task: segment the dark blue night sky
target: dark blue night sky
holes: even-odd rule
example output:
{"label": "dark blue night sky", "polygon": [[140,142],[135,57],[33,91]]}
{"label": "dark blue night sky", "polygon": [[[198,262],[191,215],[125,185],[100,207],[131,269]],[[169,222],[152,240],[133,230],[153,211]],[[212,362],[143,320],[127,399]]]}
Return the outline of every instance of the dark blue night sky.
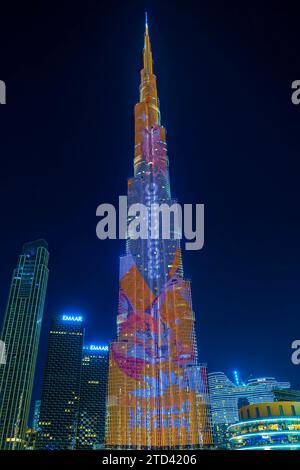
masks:
{"label": "dark blue night sky", "polygon": [[299,211],[299,134],[300,108],[291,103],[291,82],[300,78],[298,10],[285,4],[284,9],[256,2],[203,1],[196,5],[189,1],[113,1],[107,2],[74,0],[55,2],[26,2],[26,7],[2,11],[0,38],[0,79],[6,81],[8,105],[1,107],[1,158],[0,321],[3,317],[13,267],[24,242],[43,237],[49,242],[50,272],[34,397],[39,398],[49,325],[54,314],[72,311],[86,315],[86,341],[107,342],[116,335],[119,257],[125,250],[124,241],[99,241],[96,237],[96,207],[103,202],[117,204],[119,195],[126,195],[126,179],[133,174],[133,106],[137,102],[143,43],[144,11],[148,12],[163,124],[167,129],[172,193],[181,203],[205,203],[205,247],[199,252],[183,252],[185,275],[192,279],[194,308],[196,315],[200,361],[207,362],[210,371],[220,370],[230,374],[237,368],[242,377],[268,375],[291,381],[293,387],[300,387],[300,367],[291,364],[291,342],[300,338],[299,299],[300,232]]}

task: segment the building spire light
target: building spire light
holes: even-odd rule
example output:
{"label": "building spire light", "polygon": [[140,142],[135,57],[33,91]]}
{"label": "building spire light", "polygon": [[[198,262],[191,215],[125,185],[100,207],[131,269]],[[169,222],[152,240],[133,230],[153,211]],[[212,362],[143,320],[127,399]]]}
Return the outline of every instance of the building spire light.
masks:
{"label": "building spire light", "polygon": [[145,12],[145,28],[147,32],[148,30],[148,15],[146,10]]}
{"label": "building spire light", "polygon": [[148,28],[148,16],[146,11],[145,13],[145,24],[144,45],[144,49],[143,53],[144,61],[143,59],[144,65],[144,69],[148,75],[154,74],[153,73],[153,64],[151,48],[149,33]]}

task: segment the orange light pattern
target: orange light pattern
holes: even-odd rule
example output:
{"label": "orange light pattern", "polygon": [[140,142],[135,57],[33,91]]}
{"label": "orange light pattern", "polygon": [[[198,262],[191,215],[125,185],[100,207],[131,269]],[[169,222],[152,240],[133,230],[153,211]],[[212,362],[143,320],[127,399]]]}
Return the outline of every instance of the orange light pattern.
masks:
{"label": "orange light pattern", "polygon": [[[194,314],[192,309],[190,281],[184,280],[179,240],[160,240],[153,245],[147,240],[138,241],[128,240],[126,256],[121,257],[118,323],[118,339],[110,345],[108,405],[106,443],[108,447],[156,448],[195,447],[211,444],[210,423],[207,412],[207,385],[205,368],[197,365],[197,352],[194,329]],[[134,162],[135,176],[128,181],[128,202],[146,202],[155,196],[157,202],[173,203],[170,194],[165,130],[160,124],[160,114],[148,27],[146,26],[144,49],[144,67],[141,72],[140,101],[135,108],[135,157]]]}

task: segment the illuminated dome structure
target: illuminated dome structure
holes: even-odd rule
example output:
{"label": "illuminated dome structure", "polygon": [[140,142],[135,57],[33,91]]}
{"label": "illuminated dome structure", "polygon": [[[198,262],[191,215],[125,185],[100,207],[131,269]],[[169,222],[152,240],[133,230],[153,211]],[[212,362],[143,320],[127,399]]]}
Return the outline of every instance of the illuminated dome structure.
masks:
{"label": "illuminated dome structure", "polygon": [[300,450],[300,402],[294,401],[279,402],[255,404],[242,407],[239,412],[240,420],[239,422],[228,427],[229,436],[229,441],[232,449],[241,450]]}

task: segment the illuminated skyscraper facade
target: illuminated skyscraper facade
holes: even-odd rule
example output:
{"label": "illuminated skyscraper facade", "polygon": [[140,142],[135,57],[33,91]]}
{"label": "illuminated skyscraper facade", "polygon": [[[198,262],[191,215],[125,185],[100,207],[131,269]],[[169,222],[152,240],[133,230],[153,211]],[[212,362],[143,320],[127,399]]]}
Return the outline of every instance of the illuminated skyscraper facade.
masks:
{"label": "illuminated skyscraper facade", "polygon": [[119,308],[117,317],[118,339],[111,344],[110,357],[106,445],[110,447],[141,448],[172,448],[197,447],[209,444],[211,439],[201,391],[202,378],[197,361],[197,349],[194,328],[195,317],[192,307],[190,282],[184,278],[179,240],[175,236],[178,229],[173,221],[170,239],[163,239],[161,232],[156,240],[150,233],[153,228],[152,213],[153,204],[165,204],[170,208],[176,201],[171,197],[165,128],[160,123],[160,112],[148,27],[146,22],[140,90],[140,100],[135,107],[135,137],[134,176],[128,180],[128,206],[142,202],[148,209],[149,239],[134,239],[129,232],[125,254],[120,260]]}
{"label": "illuminated skyscraper facade", "polygon": [[48,351],[42,389],[39,424],[39,431],[37,441],[37,448],[47,450],[71,450],[76,448],[77,425],[79,413],[80,382],[84,332],[84,327],[82,315],[66,314],[65,315],[57,316],[53,322],[49,335],[48,344]]}
{"label": "illuminated skyscraper facade", "polygon": [[0,365],[0,449],[24,449],[25,438],[32,392],[40,334],[48,277],[48,262],[49,256],[47,243],[43,240],[38,240],[24,245],[16,267],[13,273],[7,306],[0,340],[5,343],[6,363]]}
{"label": "illuminated skyscraper facade", "polygon": [[82,362],[81,380],[80,389],[80,401],[77,440],[77,449],[97,449],[103,447],[105,435],[106,411],[108,371],[108,346],[102,345],[91,345],[84,347]]}

